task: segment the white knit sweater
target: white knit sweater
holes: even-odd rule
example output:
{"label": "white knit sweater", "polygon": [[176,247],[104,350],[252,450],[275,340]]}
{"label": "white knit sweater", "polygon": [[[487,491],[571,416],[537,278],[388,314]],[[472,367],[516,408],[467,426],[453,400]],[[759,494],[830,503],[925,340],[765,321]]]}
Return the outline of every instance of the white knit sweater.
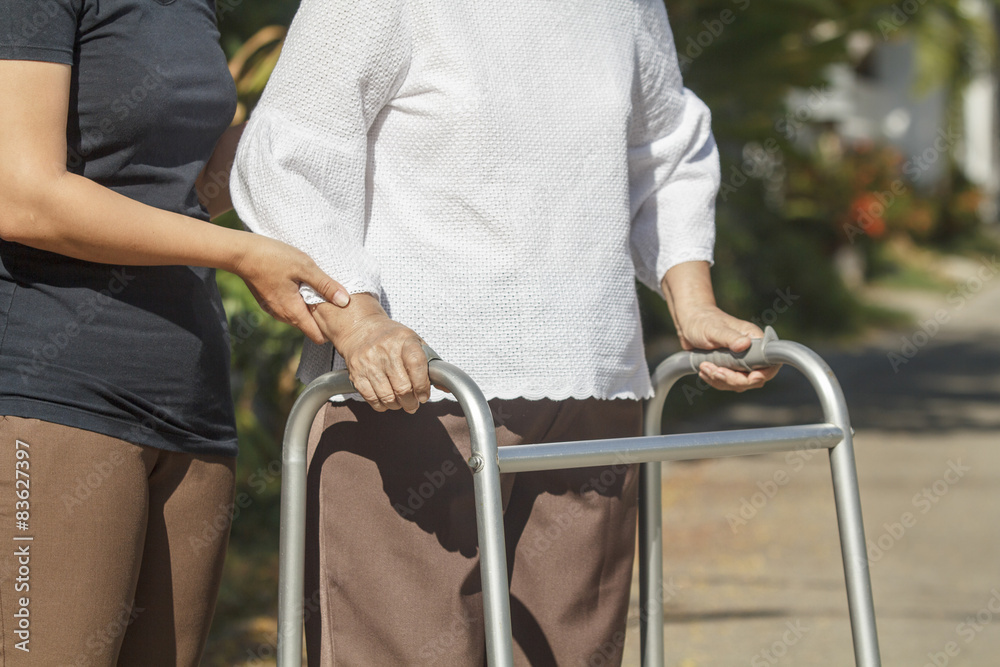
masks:
{"label": "white knit sweater", "polygon": [[[706,106],[682,85],[673,41],[662,0],[448,0],[303,0],[277,67],[242,139],[231,184],[236,208],[249,229],[300,247],[352,293],[373,292],[391,317],[416,331],[444,358],[464,369],[490,398],[641,398],[652,393],[642,342],[634,277],[656,290],[667,269],[684,261],[713,259],[715,197],[719,183],[718,158]],[[341,363],[331,349],[306,342],[299,376],[305,382]]]}

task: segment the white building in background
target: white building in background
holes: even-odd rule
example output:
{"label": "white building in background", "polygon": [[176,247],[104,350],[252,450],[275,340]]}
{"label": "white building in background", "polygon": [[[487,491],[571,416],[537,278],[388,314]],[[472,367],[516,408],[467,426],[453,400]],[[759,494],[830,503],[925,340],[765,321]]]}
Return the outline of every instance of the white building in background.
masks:
{"label": "white building in background", "polygon": [[[918,89],[916,65],[916,46],[912,38],[896,37],[901,30],[882,41],[879,34],[859,33],[849,36],[849,48],[860,66],[837,65],[829,73],[831,88],[827,100],[815,114],[816,119],[833,123],[846,141],[868,140],[891,144],[905,157],[904,172],[909,181],[929,187],[943,178],[947,151],[951,154],[968,179],[982,189],[984,196],[980,212],[985,222],[997,222],[1000,191],[1000,113],[996,75],[985,62],[964,92],[962,123],[950,123],[946,115],[946,99],[942,89],[921,93]],[[967,0],[962,9],[992,22],[990,7],[981,0]]]}
{"label": "white building in background", "polygon": [[998,216],[998,200],[1000,196],[1000,150],[1000,120],[998,120],[998,84],[995,74],[981,74],[972,81],[965,92],[964,110],[965,140],[958,158],[967,177],[973,182],[981,186],[987,195],[981,212],[985,220],[996,223]]}

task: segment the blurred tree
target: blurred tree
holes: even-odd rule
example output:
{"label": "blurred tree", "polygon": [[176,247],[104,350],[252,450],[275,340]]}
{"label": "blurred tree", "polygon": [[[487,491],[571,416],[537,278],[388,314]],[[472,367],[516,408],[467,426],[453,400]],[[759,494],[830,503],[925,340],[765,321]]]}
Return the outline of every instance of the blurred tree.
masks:
{"label": "blurred tree", "polygon": [[280,55],[287,29],[282,26],[272,25],[260,29],[240,46],[229,61],[230,72],[236,82],[239,101],[233,124],[238,124],[248,120],[248,109],[256,105]]}
{"label": "blurred tree", "polygon": [[234,55],[248,40],[264,27],[274,25],[288,27],[301,0],[216,0],[216,11],[221,37],[221,42],[224,49],[230,56]]}
{"label": "blurred tree", "polygon": [[[720,149],[723,182],[718,203],[718,239],[714,275],[721,306],[746,318],[767,311],[779,289],[792,289],[800,298],[776,326],[784,336],[838,335],[859,329],[874,312],[859,304],[833,267],[832,254],[841,241],[844,218],[865,192],[837,186],[852,176],[832,173],[822,151],[823,122],[815,116],[829,94],[826,80],[832,64],[846,63],[861,68],[867,64],[851,50],[851,37],[868,34],[873,42],[911,37],[917,40],[918,93],[943,87],[951,103],[948,113],[960,116],[961,92],[976,66],[994,68],[996,52],[991,24],[969,14],[964,7],[970,0],[910,0],[891,5],[871,0],[773,0],[765,4],[754,0],[666,0],[686,84],[702,97],[713,111],[713,126]],[[893,212],[893,229],[918,232],[927,226],[928,203],[911,196]],[[647,293],[643,296],[649,337],[672,330],[662,301]],[[943,204],[933,208],[935,218],[946,220],[953,207]],[[969,230],[969,215],[957,217],[956,229]],[[963,195],[963,212],[974,195]],[[798,199],[788,201],[790,190]]]}

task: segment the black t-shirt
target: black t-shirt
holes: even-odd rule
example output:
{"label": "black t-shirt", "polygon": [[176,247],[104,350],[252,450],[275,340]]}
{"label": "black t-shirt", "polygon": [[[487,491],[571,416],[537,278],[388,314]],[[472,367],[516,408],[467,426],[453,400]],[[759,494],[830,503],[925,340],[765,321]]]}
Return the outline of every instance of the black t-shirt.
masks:
{"label": "black t-shirt", "polygon": [[[212,269],[186,267],[122,267],[86,262],[0,240],[0,415],[34,418],[101,433],[142,445],[190,453],[236,455],[236,437],[229,378],[229,345],[224,312]],[[214,0],[0,0],[0,59],[43,61],[72,65],[67,169],[147,205],[206,220],[208,216],[196,196],[195,181],[235,112],[235,87],[218,40]]]}

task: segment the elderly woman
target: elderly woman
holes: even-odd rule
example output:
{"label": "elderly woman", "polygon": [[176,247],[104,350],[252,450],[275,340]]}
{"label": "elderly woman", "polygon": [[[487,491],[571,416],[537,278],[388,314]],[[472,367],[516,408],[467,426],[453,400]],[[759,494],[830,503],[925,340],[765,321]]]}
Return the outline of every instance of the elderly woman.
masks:
{"label": "elderly woman", "polygon": [[[421,336],[447,360],[466,370],[492,401],[500,445],[639,435],[642,399],[652,393],[641,333],[634,278],[664,292],[685,346],[744,350],[761,330],[716,308],[709,278],[719,166],[707,108],[683,86],[662,0],[609,0],[598,2],[372,0],[364,3],[303,0],[280,61],[241,143],[232,182],[238,211],[252,229],[302,248],[356,296],[341,310],[306,292],[332,345],[306,347],[299,371],[303,381],[344,365],[364,401],[344,400],[328,405],[317,419],[311,445],[312,512],[306,598],[319,591],[320,609],[306,624],[310,665],[481,665],[484,643],[467,430],[457,405],[429,386]],[[615,664],[621,657],[635,535],[636,471],[631,465],[611,468],[516,474],[503,479],[514,634],[518,664],[558,665]],[[701,376],[714,387],[739,390],[761,385],[773,371],[742,374],[705,364]]]}
{"label": "elderly woman", "polygon": [[[306,283],[335,302],[346,303],[349,296],[302,252],[264,237],[216,227],[206,221],[230,207],[227,188],[198,186],[226,181],[240,130],[226,131],[235,113],[235,88],[220,47],[212,0],[0,0],[0,303],[0,525],[6,545],[0,558],[0,665],[198,665],[213,614],[230,521],[237,442],[229,384],[229,349],[225,318],[213,275],[216,267],[237,273],[275,317],[299,326],[316,344],[325,340],[297,291]],[[206,524],[218,538],[204,540]]]}

